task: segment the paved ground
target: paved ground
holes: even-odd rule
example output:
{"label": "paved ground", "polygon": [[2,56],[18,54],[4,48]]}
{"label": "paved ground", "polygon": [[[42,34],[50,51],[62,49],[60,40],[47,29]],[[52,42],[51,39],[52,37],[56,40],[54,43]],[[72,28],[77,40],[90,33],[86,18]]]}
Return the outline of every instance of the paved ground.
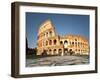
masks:
{"label": "paved ground", "polygon": [[59,66],[72,65],[84,64],[88,64],[89,62],[89,60],[87,56],[51,56],[53,57],[49,57],[34,59],[26,59],[26,67],[30,67],[39,66]]}

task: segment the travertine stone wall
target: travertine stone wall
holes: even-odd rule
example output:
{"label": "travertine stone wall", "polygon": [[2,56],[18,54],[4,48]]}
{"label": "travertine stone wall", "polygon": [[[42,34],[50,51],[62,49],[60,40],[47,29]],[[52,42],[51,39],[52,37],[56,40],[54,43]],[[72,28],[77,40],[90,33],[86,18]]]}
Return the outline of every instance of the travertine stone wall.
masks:
{"label": "travertine stone wall", "polygon": [[52,20],[46,20],[45,22],[41,24],[38,30],[37,41],[37,55],[43,55],[41,54],[45,51],[47,54],[48,55],[66,55],[70,54],[71,55],[70,53],[73,53],[75,55],[89,55],[89,44],[87,39],[86,41],[86,38],[79,35],[70,35],[60,36],[56,34],[55,29],[51,21]]}

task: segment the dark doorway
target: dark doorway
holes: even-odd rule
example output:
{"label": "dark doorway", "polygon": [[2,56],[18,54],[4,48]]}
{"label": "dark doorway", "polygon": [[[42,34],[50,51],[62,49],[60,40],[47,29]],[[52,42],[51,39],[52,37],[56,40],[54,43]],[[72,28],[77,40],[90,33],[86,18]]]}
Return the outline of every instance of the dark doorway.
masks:
{"label": "dark doorway", "polygon": [[57,52],[57,51],[55,48],[53,52],[54,54],[55,56]]}
{"label": "dark doorway", "polygon": [[62,49],[59,49],[59,55],[61,55],[62,51]]}
{"label": "dark doorway", "polygon": [[44,50],[43,49],[42,56],[47,56],[47,52],[48,51]]}
{"label": "dark doorway", "polygon": [[70,55],[74,55],[72,54],[74,53],[72,49],[69,50]]}
{"label": "dark doorway", "polygon": [[68,48],[65,48],[64,50],[64,54],[67,55],[68,53]]}

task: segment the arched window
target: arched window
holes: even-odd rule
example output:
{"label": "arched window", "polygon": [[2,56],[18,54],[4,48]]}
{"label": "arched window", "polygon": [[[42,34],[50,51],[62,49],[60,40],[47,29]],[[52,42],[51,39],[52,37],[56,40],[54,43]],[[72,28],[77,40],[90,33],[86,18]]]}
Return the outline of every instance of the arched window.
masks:
{"label": "arched window", "polygon": [[73,49],[69,49],[70,53],[72,50]]}
{"label": "arched window", "polygon": [[78,42],[78,46],[80,46],[80,42]]}
{"label": "arched window", "polygon": [[55,55],[57,52],[57,50],[55,48],[53,52]]}
{"label": "arched window", "polygon": [[49,54],[53,53],[52,52],[51,48],[49,51]]}
{"label": "arched window", "polygon": [[61,46],[63,43],[61,40],[60,42]]}
{"label": "arched window", "polygon": [[52,36],[52,31],[50,31],[50,36]]}
{"label": "arched window", "polygon": [[75,42],[75,46],[77,46],[77,42]]}
{"label": "arched window", "polygon": [[56,45],[57,41],[56,38],[54,41],[54,45]]}
{"label": "arched window", "polygon": [[59,53],[62,53],[62,49],[59,49]]}
{"label": "arched window", "polygon": [[49,40],[49,45],[52,45],[52,40]]}
{"label": "arched window", "polygon": [[77,41],[77,39],[74,40]]}
{"label": "arched window", "polygon": [[72,42],[72,45],[74,45],[74,42]]}
{"label": "arched window", "polygon": [[66,40],[65,39],[64,44],[67,44],[69,42]]}
{"label": "arched window", "polygon": [[46,41],[46,47],[48,45],[48,41]]}
{"label": "arched window", "polygon": [[46,32],[46,37],[48,37],[48,32]]}

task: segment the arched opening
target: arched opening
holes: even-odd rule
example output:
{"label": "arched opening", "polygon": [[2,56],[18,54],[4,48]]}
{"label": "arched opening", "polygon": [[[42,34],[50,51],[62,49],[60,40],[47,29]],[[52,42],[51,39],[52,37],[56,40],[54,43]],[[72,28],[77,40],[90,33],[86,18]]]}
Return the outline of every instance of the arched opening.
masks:
{"label": "arched opening", "polygon": [[54,45],[56,45],[57,41],[56,38],[54,41]]}
{"label": "arched opening", "polygon": [[61,46],[63,43],[61,40],[60,42]]}
{"label": "arched opening", "polygon": [[52,50],[50,48],[49,52],[50,56],[52,54]]}
{"label": "arched opening", "polygon": [[77,46],[77,42],[75,42],[75,46]]}
{"label": "arched opening", "polygon": [[49,40],[49,45],[52,45],[52,40]]}
{"label": "arched opening", "polygon": [[48,45],[48,41],[46,41],[46,47]]}
{"label": "arched opening", "polygon": [[68,41],[66,39],[64,42],[64,48],[67,48],[68,44]]}
{"label": "arched opening", "polygon": [[64,50],[64,54],[67,55],[68,51],[68,48],[65,48]]}
{"label": "arched opening", "polygon": [[52,36],[52,31],[48,32],[50,33],[50,36]]}
{"label": "arched opening", "polygon": [[78,42],[78,46],[80,46],[80,42]]}
{"label": "arched opening", "polygon": [[74,42],[72,42],[72,45],[74,45]]}
{"label": "arched opening", "polygon": [[47,56],[47,52],[48,51],[44,50],[43,49],[42,56]]}
{"label": "arched opening", "polygon": [[53,52],[55,54],[57,54],[57,50],[55,48]]}
{"label": "arched opening", "polygon": [[64,44],[67,44],[69,42],[66,40],[65,39]]}
{"label": "arched opening", "polygon": [[46,37],[48,37],[48,32],[46,32]]}
{"label": "arched opening", "polygon": [[61,55],[62,51],[62,49],[59,49],[58,53],[59,51],[59,55]]}
{"label": "arched opening", "polygon": [[70,56],[71,55],[74,53],[72,49],[69,49]]}
{"label": "arched opening", "polygon": [[74,40],[77,41],[77,39]]}

